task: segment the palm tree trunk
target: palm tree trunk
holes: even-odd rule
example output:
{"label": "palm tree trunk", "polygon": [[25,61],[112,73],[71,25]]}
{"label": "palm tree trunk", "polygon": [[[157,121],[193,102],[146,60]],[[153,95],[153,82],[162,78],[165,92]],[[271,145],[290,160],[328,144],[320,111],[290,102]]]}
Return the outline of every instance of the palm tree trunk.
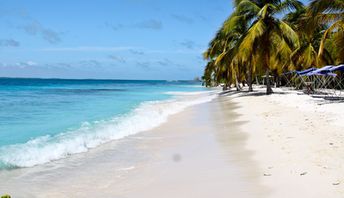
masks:
{"label": "palm tree trunk", "polygon": [[249,86],[249,92],[252,92],[253,91],[252,80],[252,68],[251,65],[248,71],[248,75],[247,80],[249,82],[247,82]]}
{"label": "palm tree trunk", "polygon": [[271,87],[270,76],[270,50],[268,45],[269,41],[269,29],[268,32],[265,36],[265,42],[266,44],[264,52],[265,50],[265,52],[264,65],[266,69],[265,80],[266,78],[266,94],[268,95],[273,93],[273,91]]}
{"label": "palm tree trunk", "polygon": [[235,75],[235,83],[237,91],[240,91],[240,86],[238,80],[237,75]]}
{"label": "palm tree trunk", "polygon": [[266,81],[266,85],[267,89],[266,90],[266,94],[268,95],[273,93],[273,91],[271,87],[270,76],[269,77],[270,71],[271,70],[267,68],[266,71],[265,77]]}
{"label": "palm tree trunk", "polygon": [[279,87],[281,86],[281,77],[279,76],[275,77],[277,78],[276,82],[276,86]]}
{"label": "palm tree trunk", "polygon": [[256,80],[256,84],[259,85],[260,85],[257,75],[255,76]]}

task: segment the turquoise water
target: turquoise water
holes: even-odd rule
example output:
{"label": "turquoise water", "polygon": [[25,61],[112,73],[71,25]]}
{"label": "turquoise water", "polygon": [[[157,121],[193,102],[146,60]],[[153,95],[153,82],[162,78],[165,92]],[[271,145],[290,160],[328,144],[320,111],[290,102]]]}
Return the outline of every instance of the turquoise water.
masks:
{"label": "turquoise water", "polygon": [[0,168],[7,168],[28,167],[67,157],[72,154],[83,152],[107,142],[127,136],[157,126],[166,120],[169,115],[177,112],[188,106],[210,100],[209,92],[197,82],[185,81],[144,81],[122,80],[68,80],[46,79],[16,79],[0,78]]}

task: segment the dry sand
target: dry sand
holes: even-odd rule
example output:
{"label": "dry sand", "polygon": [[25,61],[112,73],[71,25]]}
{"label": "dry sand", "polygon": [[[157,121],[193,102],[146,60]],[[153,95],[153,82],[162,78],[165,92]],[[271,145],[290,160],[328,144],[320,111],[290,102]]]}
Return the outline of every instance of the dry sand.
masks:
{"label": "dry sand", "polygon": [[264,89],[258,89],[258,91],[252,94],[242,93],[229,96],[238,108],[234,109],[240,116],[238,121],[247,122],[241,126],[241,130],[248,135],[246,149],[254,151],[253,159],[258,162],[260,168],[259,172],[262,177],[263,185],[268,186],[271,192],[269,197],[282,198],[292,197],[313,198],[321,198],[328,197],[335,198],[344,197],[344,129],[343,125],[344,107],[344,103],[338,102],[332,102],[321,99],[315,99],[307,95],[301,94],[295,91],[284,91],[280,89],[276,89],[275,94],[270,96],[262,95]]}

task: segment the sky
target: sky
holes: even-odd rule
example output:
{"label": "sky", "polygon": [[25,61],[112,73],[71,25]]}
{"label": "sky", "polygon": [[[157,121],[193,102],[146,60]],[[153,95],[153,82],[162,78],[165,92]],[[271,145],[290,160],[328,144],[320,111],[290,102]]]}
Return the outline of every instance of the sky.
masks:
{"label": "sky", "polygon": [[56,1],[34,0],[0,0],[0,77],[21,77],[95,79],[150,79],[183,80],[192,79],[202,75],[206,63],[202,58],[202,54],[206,49],[208,44],[224,21],[233,10],[231,0],[96,0],[62,0]]}

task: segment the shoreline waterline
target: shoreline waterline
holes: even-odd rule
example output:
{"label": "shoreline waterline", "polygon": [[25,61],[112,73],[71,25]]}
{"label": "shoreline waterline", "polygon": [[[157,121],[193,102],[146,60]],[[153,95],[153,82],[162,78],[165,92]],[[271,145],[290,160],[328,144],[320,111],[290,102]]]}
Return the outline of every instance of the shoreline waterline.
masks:
{"label": "shoreline waterline", "polygon": [[216,96],[217,91],[202,88],[197,83],[187,82],[149,81],[134,81],[72,80],[68,80],[14,79],[2,79],[0,89],[1,96],[0,104],[5,107],[0,114],[0,122],[4,124],[0,125],[0,169],[7,169],[29,167],[68,157],[71,155],[85,152],[102,144],[153,128],[166,121],[167,117],[180,111],[189,106],[211,100]]}
{"label": "shoreline waterline", "polygon": [[[234,106],[224,98],[218,97],[212,101],[188,107],[184,110],[169,117],[168,121],[153,129],[105,144],[92,150],[44,165],[23,169],[0,173],[1,180],[8,178],[10,182],[1,185],[1,189],[8,189],[8,193],[16,197],[57,197],[61,196],[80,197],[92,196],[117,197],[156,197],[171,190],[168,186],[173,185],[176,190],[170,193],[170,197],[189,197],[193,195],[200,197],[208,197],[213,194],[219,197],[227,197],[230,193],[242,197],[263,197],[266,192],[260,185],[254,168],[255,164],[250,158],[250,151],[245,150],[242,146],[245,142],[245,136],[239,132],[238,125],[235,120],[236,115],[232,113]],[[38,188],[43,185],[47,187],[43,189]]]}
{"label": "shoreline waterline", "polygon": [[179,197],[183,198],[196,197],[204,198],[213,197],[223,198],[230,196],[245,198],[262,198],[305,197],[320,198],[328,196],[332,198],[343,197],[344,160],[342,156],[343,151],[343,133],[342,116],[343,103],[328,103],[324,100],[311,98],[296,91],[276,88],[274,95],[265,96],[263,87],[255,87],[255,92],[226,92],[210,101],[188,107],[179,112],[168,117],[167,121],[152,129],[104,144],[87,152],[74,155],[68,158],[29,168],[6,171],[0,171],[0,181],[0,189],[8,189],[3,193],[8,193],[16,197],[90,197],[94,196],[130,198],[141,197]]}
{"label": "shoreline waterline", "polygon": [[86,152],[93,148],[97,147],[103,144],[154,128],[167,121],[168,117],[179,112],[188,107],[210,101],[216,97],[218,93],[212,93],[204,91],[195,93],[191,92],[179,93],[173,93],[175,98],[161,101],[152,101],[144,102],[132,111],[126,115],[112,119],[108,121],[98,121],[92,124],[88,123],[84,123],[79,129],[54,136],[44,136],[36,138],[24,144],[7,146],[0,149],[1,151],[0,159],[7,164],[9,168],[26,168],[65,158],[71,155]]}

